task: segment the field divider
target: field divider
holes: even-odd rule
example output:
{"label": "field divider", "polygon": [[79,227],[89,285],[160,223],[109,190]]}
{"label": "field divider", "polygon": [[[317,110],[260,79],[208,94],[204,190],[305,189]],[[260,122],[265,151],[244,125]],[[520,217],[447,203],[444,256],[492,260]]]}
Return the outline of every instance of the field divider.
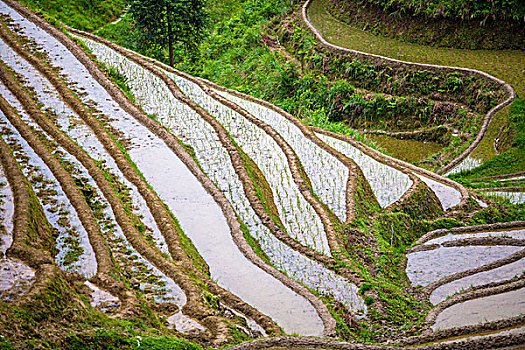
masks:
{"label": "field divider", "polygon": [[441,350],[464,349],[501,349],[505,347],[509,349],[517,349],[525,342],[525,333],[505,335],[496,335],[489,337],[482,337],[475,339],[466,339],[453,344],[441,342],[443,341],[452,340],[456,337],[462,337],[470,335],[476,335],[483,332],[504,330],[510,327],[518,327],[525,324],[525,315],[506,320],[491,322],[470,326],[447,329],[429,334],[418,336],[414,336],[400,340],[396,340],[388,343],[373,345],[367,345],[334,340],[304,337],[283,336],[270,338],[264,338],[230,347],[231,350],[259,350],[273,348],[290,348],[336,350],[399,350],[403,349],[420,350]]}
{"label": "field divider", "polygon": [[487,224],[471,226],[461,227],[457,227],[450,229],[440,229],[428,232],[415,242],[415,244],[423,244],[433,239],[449,234],[473,233],[482,231],[497,230],[513,229],[518,228],[525,228],[525,221],[514,221],[512,222],[491,224]]}
{"label": "field divider", "polygon": [[[68,36],[39,17],[31,11],[12,0],[3,1],[23,16],[54,37],[70,51],[88,70],[92,76],[110,95],[123,109],[162,140],[186,165],[190,171],[194,174],[221,207],[231,228],[234,241],[244,255],[256,265],[308,300],[317,311],[325,326],[324,335],[329,336],[335,335],[335,321],[322,301],[302,285],[264,262],[257,255],[245,240],[238,220],[233,208],[224,195],[203,172],[183,147],[178,139],[170,133],[167,129],[148,117],[104,74],[93,60]],[[281,330],[273,320],[228,291],[219,286],[207,276],[198,270],[194,272],[208,285],[208,289],[213,293],[220,295],[223,301],[253,319],[264,328],[267,334],[280,334]],[[228,328],[222,327],[224,333]]]}
{"label": "field divider", "polygon": [[525,192],[525,187],[519,186],[515,186],[511,187],[502,187],[482,188],[476,188],[475,191],[478,192],[483,192],[485,191],[490,192],[494,191],[503,192]]}
{"label": "field divider", "polygon": [[475,237],[453,240],[440,243],[424,245],[419,245],[407,250],[407,253],[411,253],[424,251],[428,251],[437,249],[441,247],[454,247],[477,246],[491,246],[496,245],[519,246],[525,246],[525,240],[521,239],[493,236],[487,237]]}
{"label": "field divider", "polygon": [[522,275],[515,279],[508,281],[499,282],[492,285],[487,285],[470,288],[443,301],[436,305],[426,316],[423,322],[428,326],[430,326],[435,323],[437,317],[442,311],[451,306],[471,300],[512,291],[520,289],[525,287],[525,276]]}
{"label": "field divider", "polygon": [[522,249],[506,257],[481,266],[452,274],[444,277],[438,280],[429,284],[423,289],[423,293],[429,296],[436,289],[441,286],[460,279],[469,276],[482,272],[488,271],[517,261],[525,258],[525,249]]}
{"label": "field divider", "polygon": [[363,52],[342,47],[329,43],[309,20],[307,12],[312,0],[307,0],[302,7],[301,11],[302,19],[308,28],[320,42],[321,46],[335,52],[350,55],[357,58],[362,58],[373,59],[378,62],[406,66],[410,68],[422,68],[434,71],[443,71],[458,72],[464,74],[480,77],[484,79],[491,80],[501,86],[507,93],[507,98],[502,102],[493,108],[485,115],[482,126],[475,139],[467,149],[445,166],[438,170],[438,174],[445,174],[461,162],[475,150],[484,137],[492,120],[496,113],[512,103],[516,96],[515,92],[511,85],[487,73],[475,69],[427,64],[403,61],[387,57]]}

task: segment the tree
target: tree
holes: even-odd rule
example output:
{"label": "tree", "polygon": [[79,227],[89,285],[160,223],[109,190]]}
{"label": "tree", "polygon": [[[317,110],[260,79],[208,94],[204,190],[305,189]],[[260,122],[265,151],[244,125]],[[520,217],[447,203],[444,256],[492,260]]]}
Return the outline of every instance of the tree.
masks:
{"label": "tree", "polygon": [[169,62],[172,67],[174,64],[174,46],[179,43],[190,52],[195,52],[202,37],[206,18],[206,13],[204,9],[204,0],[131,0],[129,12],[130,12],[136,28],[139,32],[139,36],[144,43],[155,50],[162,50],[167,47],[169,51]]}

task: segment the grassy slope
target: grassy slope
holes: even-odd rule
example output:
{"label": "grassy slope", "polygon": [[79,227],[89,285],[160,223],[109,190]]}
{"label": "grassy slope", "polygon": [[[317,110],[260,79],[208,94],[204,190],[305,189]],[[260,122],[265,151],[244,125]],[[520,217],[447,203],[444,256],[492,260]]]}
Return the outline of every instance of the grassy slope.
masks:
{"label": "grassy slope", "polygon": [[[472,50],[441,48],[437,48],[402,42],[393,39],[376,36],[362,30],[354,28],[336,20],[323,5],[323,0],[314,0],[309,11],[310,20],[317,27],[327,40],[337,45],[357,50],[408,61],[472,68],[487,72],[510,83],[514,88],[518,96],[513,114],[524,116],[523,110],[519,108],[525,94],[525,73],[523,63],[525,59],[525,51],[511,50]],[[494,158],[496,154],[493,148],[493,143],[502,128],[513,128],[508,107],[501,112],[497,114],[489,129],[487,136],[473,154],[473,157],[486,161]],[[505,155],[506,159],[498,155],[499,162],[506,162],[510,164],[503,168],[497,167],[493,172],[500,170],[507,172],[516,172],[525,170],[523,163],[519,161],[520,152],[516,151]]]}
{"label": "grassy slope", "polygon": [[521,49],[525,44],[525,21],[487,18],[487,20],[474,18],[460,19],[456,17],[429,16],[412,10],[403,11],[398,8],[389,8],[385,9],[381,6],[365,0],[361,2],[342,0],[325,0],[330,7],[330,12],[337,18],[357,28],[361,28],[376,35],[380,35],[404,41],[437,47],[450,47],[468,49]]}
{"label": "grassy slope", "polygon": [[452,66],[473,68],[486,72],[511,84],[520,97],[525,97],[525,74],[524,69],[525,51],[515,50],[474,50],[439,48],[401,42],[396,40],[373,35],[367,32],[349,26],[336,20],[327,10],[323,0],[313,0],[309,12],[309,17],[313,25],[322,33],[326,40],[336,45],[369,53],[376,54],[407,61]]}
{"label": "grassy slope", "polygon": [[125,6],[125,0],[77,0],[73,1],[69,0],[19,0],[23,5],[27,6],[34,11],[41,11],[58,20],[72,27],[83,30],[89,31],[93,31],[118,18],[122,12]]}

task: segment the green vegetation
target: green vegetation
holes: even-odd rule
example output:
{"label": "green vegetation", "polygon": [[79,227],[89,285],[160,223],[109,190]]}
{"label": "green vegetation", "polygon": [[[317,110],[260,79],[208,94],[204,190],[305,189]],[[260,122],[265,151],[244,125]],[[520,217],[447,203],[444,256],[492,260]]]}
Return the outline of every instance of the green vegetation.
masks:
{"label": "green vegetation", "polygon": [[[379,35],[403,41],[438,47],[449,47],[469,49],[521,49],[525,44],[525,22],[520,18],[515,20],[510,18],[496,18],[496,12],[501,9],[501,2],[479,1],[475,2],[459,1],[436,1],[432,2],[416,0],[387,1],[377,0],[361,0],[357,1],[339,0],[325,0],[325,4],[329,5],[331,14],[339,20],[357,28],[363,29],[375,35]],[[481,17],[467,13],[474,7],[475,11],[488,12]],[[465,10],[457,11],[459,6],[470,8]],[[481,8],[493,6],[489,11]]]}
{"label": "green vegetation", "polygon": [[204,0],[198,0],[180,1],[172,0],[131,0],[129,10],[135,28],[140,39],[140,43],[154,51],[162,51],[167,48],[169,52],[169,62],[172,67],[174,63],[174,47],[177,43],[188,54],[193,54],[198,46],[203,34],[202,31],[206,17],[204,10]]}
{"label": "green vegetation", "polygon": [[521,64],[525,59],[525,52],[521,50],[508,51],[498,50],[471,50],[439,48],[402,42],[398,40],[373,35],[370,33],[338,21],[329,13],[322,0],[313,0],[308,12],[310,20],[315,27],[319,30],[326,40],[336,45],[373,54],[381,55],[406,61],[450,66],[465,67],[476,69],[486,72],[507,82],[513,86],[519,96],[525,95],[525,84]]}
{"label": "green vegetation", "polygon": [[66,0],[22,0],[19,2],[28,7],[32,10],[38,12],[43,12],[52,17],[72,27],[83,30],[89,31],[93,31],[118,18],[124,9],[126,0],[78,0],[74,1]]}
{"label": "green vegetation", "polygon": [[521,20],[525,19],[525,3],[519,0],[497,0],[493,1],[479,0],[471,0],[469,1],[459,0],[397,0],[393,1],[381,0],[358,0],[361,5],[369,3],[375,4],[381,7],[386,11],[395,12],[411,12],[415,14],[423,14],[429,17],[442,17],[447,18],[449,17],[461,19],[474,19],[485,20],[489,18]]}

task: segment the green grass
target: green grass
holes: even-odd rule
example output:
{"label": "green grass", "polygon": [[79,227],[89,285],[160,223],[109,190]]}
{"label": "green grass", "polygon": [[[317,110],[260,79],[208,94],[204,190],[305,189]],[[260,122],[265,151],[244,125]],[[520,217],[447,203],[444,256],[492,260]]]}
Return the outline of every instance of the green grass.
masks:
{"label": "green grass", "polygon": [[125,0],[77,0],[73,1],[69,0],[19,0],[23,5],[28,6],[31,10],[36,11],[43,12],[56,19],[72,27],[83,30],[89,31],[93,31],[118,18],[121,14],[125,6]]}
{"label": "green grass", "polygon": [[364,4],[369,3],[375,4],[381,7],[386,11],[390,11],[411,12],[417,14],[422,14],[430,18],[441,17],[445,18],[486,20],[488,17],[492,18],[522,20],[525,15],[525,4],[519,0],[494,1],[480,0],[472,0],[468,1],[462,0],[398,0],[394,1],[384,0],[360,0],[359,2]]}

